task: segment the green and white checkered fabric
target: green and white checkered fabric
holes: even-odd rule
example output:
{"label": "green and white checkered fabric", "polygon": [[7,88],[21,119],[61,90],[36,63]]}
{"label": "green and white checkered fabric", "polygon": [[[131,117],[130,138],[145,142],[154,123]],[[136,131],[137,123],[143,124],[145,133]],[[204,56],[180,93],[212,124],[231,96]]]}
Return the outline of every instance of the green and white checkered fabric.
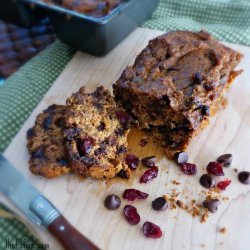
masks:
{"label": "green and white checkered fabric", "polygon": [[204,29],[213,34],[217,39],[228,42],[242,44],[250,46],[250,0],[161,0],[158,8],[150,20],[146,21],[143,26],[149,28],[163,30],[167,31],[172,30],[181,29],[198,31]]}
{"label": "green and white checkered fabric", "polygon": [[68,62],[73,54],[74,49],[73,49],[58,41],[49,46],[46,50],[36,57],[31,60],[12,76],[8,79],[4,85],[0,87],[0,151],[3,151],[10,141],[13,136],[17,133],[20,127],[32,111],[36,106]]}
{"label": "green and white checkered fabric", "polygon": [[[147,20],[143,25],[143,27],[168,31],[178,29],[184,29],[197,31],[203,29],[209,31],[217,38],[223,41],[242,44],[250,46],[250,0],[160,0],[160,4],[151,19]],[[32,111],[40,101],[44,95],[70,59],[74,53],[73,49],[57,41],[48,48],[25,65],[16,73],[6,81],[4,85],[0,87],[0,151],[4,150]],[[0,250],[4,249],[7,234],[11,239],[22,238],[32,239],[24,225],[20,224],[16,219],[11,219],[1,218],[0,214]]]}

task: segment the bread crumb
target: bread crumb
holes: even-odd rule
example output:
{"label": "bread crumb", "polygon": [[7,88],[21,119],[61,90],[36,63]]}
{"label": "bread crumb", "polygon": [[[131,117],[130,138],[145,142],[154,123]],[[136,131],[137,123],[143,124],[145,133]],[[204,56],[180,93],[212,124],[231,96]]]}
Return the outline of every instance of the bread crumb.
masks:
{"label": "bread crumb", "polygon": [[205,209],[205,211],[201,217],[200,221],[201,223],[205,223],[207,220],[209,216],[208,209]]}
{"label": "bread crumb", "polygon": [[220,229],[219,232],[223,234],[225,234],[227,231],[226,227],[224,227]]}
{"label": "bread crumb", "polygon": [[[164,197],[167,201],[169,205],[169,209],[171,210],[176,209],[178,208],[183,210],[193,217],[198,217],[201,223],[205,223],[207,221],[211,214],[208,210],[208,209],[203,207],[202,202],[203,201],[207,199],[218,199],[224,202],[226,202],[230,199],[227,197],[222,195],[222,194],[217,188],[213,188],[207,191],[203,191],[199,192],[199,196],[198,197],[194,199],[191,194],[185,195],[184,196],[184,191],[181,195],[181,193],[177,191],[178,190],[174,188],[167,192],[164,196]],[[172,180],[173,184],[176,180]]]}
{"label": "bread crumb", "polygon": [[174,180],[171,182],[175,185],[180,185],[181,183],[175,180]]}

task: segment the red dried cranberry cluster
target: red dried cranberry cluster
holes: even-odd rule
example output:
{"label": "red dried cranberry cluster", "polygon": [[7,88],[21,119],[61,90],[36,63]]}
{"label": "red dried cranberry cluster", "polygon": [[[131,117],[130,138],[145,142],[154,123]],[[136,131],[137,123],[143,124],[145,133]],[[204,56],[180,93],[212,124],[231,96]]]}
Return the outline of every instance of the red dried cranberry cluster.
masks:
{"label": "red dried cranberry cluster", "polygon": [[[151,157],[146,157],[142,159],[142,163],[146,166],[151,168],[147,170],[146,170],[142,176],[140,178],[140,183],[147,183],[158,176],[158,168],[155,164],[155,160],[156,160],[155,156],[149,156]],[[124,216],[128,223],[132,225],[137,225],[140,221],[140,216],[135,206],[129,205],[125,205],[123,211]],[[162,232],[159,226],[158,226],[151,222],[146,221],[143,225],[143,230],[142,228],[143,233],[146,237],[155,238],[153,239],[159,238],[162,236]],[[137,199],[147,199],[148,195],[148,194],[139,190],[130,188],[132,189],[126,189],[123,194],[123,198],[129,201],[134,201]],[[136,169],[139,164],[139,158],[136,156],[131,154],[127,154],[125,160],[126,164],[128,165],[130,169]]]}

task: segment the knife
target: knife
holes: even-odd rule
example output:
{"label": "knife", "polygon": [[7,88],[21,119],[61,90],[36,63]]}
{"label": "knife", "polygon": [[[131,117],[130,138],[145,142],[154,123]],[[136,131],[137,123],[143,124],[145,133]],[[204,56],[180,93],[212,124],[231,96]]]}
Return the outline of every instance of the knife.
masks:
{"label": "knife", "polygon": [[27,218],[37,225],[45,227],[62,245],[66,250],[100,250],[100,248],[93,243],[73,227],[53,205],[48,199],[47,199],[21,175],[17,169],[0,153],[0,191],[25,214]]}

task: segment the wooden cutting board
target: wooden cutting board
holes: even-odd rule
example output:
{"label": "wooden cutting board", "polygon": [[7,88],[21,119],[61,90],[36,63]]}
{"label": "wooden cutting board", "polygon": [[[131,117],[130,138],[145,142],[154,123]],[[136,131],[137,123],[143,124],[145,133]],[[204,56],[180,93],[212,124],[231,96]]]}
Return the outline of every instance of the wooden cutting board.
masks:
{"label": "wooden cutting board", "polygon": [[[93,90],[97,85],[102,84],[110,89],[125,67],[133,62],[136,56],[146,45],[150,39],[163,32],[139,28],[106,57],[98,58],[79,52],[76,53],[65,69],[52,86],[6,150],[5,155],[29,180],[34,185],[58,207],[69,220],[74,225],[84,234],[105,250],[134,249],[226,249],[249,249],[250,243],[250,186],[246,186],[239,183],[233,168],[250,170],[249,156],[250,152],[250,48],[231,44],[229,46],[242,52],[245,56],[239,68],[246,70],[236,80],[227,94],[226,99],[228,103],[226,108],[221,110],[211,121],[209,126],[195,139],[189,149],[190,162],[195,162],[199,168],[197,176],[184,176],[176,164],[167,160],[164,156],[162,150],[158,145],[151,141],[144,147],[138,146],[143,134],[135,130],[131,131],[129,143],[132,152],[140,157],[152,155],[157,155],[160,172],[158,178],[147,184],[139,184],[138,178],[145,169],[141,165],[129,182],[115,180],[108,183],[91,179],[81,181],[72,175],[68,175],[54,180],[48,180],[32,175],[28,169],[28,158],[25,135],[28,128],[33,126],[36,116],[49,105],[55,103],[64,103],[67,97],[79,89],[81,85],[86,85],[88,90]],[[199,218],[194,218],[181,209],[168,210],[163,212],[154,211],[151,207],[151,201],[158,196],[168,193],[173,189],[180,193],[179,199],[195,199],[201,202],[204,198],[200,193],[203,189],[199,183],[199,178],[208,162],[216,159],[222,153],[232,153],[234,157],[232,167],[225,170],[227,177],[232,179],[232,183],[222,195],[229,197],[229,202],[223,202],[216,213],[211,215],[206,223],[200,223]],[[150,194],[146,201],[133,201],[141,216],[141,222],[135,226],[129,225],[123,217],[122,211],[123,207],[127,202],[123,200],[121,208],[115,212],[106,210],[103,205],[103,201],[108,194],[115,193],[121,196],[126,187],[134,187]],[[162,238],[156,240],[145,238],[142,232],[142,224],[146,221],[152,221],[161,227],[164,233]],[[44,242],[48,242],[51,249],[60,249],[59,245],[45,230],[34,227]],[[223,234],[218,230],[226,226],[227,232]],[[179,181],[180,185],[172,184],[173,180]]]}

